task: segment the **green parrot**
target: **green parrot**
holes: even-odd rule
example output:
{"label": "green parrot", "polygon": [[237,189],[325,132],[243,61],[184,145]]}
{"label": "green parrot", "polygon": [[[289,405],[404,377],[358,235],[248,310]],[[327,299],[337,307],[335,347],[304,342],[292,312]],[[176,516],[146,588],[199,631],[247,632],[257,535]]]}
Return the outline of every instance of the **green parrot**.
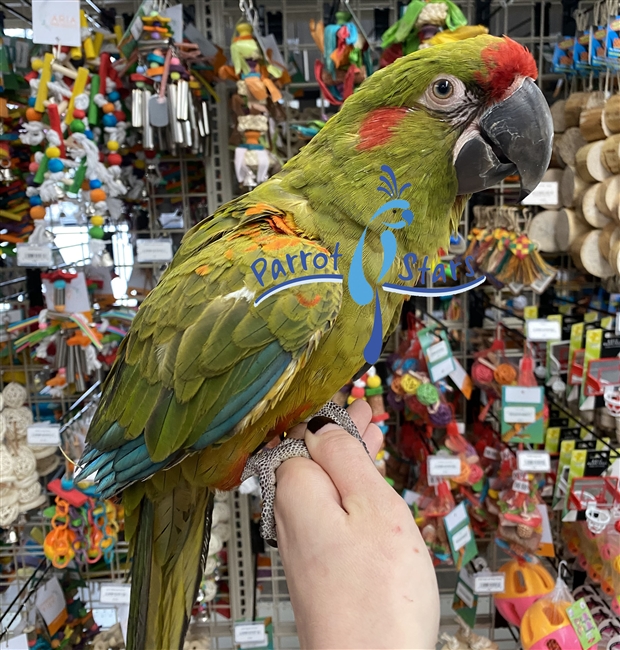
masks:
{"label": "green parrot", "polygon": [[510,39],[483,36],[416,52],[373,74],[282,171],[249,193],[226,204],[188,232],[163,278],[142,304],[104,385],[102,397],[88,434],[85,452],[78,464],[76,478],[92,477],[102,498],[122,492],[132,556],[132,588],[128,636],[128,650],[166,650],[182,648],[207,549],[214,491],[237,487],[249,458],[271,439],[315,414],[365,363],[377,357],[377,339],[384,339],[398,322],[404,295],[380,287],[402,285],[406,254],[435,259],[456,228],[469,194],[490,187],[509,174],[520,173],[523,194],[535,189],[551,157],[552,124],[546,101],[535,83],[536,65],[528,51]]}

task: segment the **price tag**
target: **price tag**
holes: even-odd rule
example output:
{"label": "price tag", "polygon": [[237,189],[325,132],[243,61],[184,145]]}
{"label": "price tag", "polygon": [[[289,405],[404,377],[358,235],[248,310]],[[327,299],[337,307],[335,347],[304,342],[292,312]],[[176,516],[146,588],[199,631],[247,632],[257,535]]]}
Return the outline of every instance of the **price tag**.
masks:
{"label": "price tag", "polygon": [[447,529],[449,532],[456,529],[463,522],[467,521],[468,517],[466,509],[463,503],[461,503],[452,510],[449,514],[444,517],[444,521]]}
{"label": "price tag", "polygon": [[504,390],[504,395],[506,403],[529,404],[539,404],[543,399],[543,387],[538,387],[506,386]]}
{"label": "price tag", "polygon": [[139,263],[156,262],[161,262],[163,263],[171,261],[173,257],[172,246],[172,241],[169,239],[137,239],[137,260]]}
{"label": "price tag", "polygon": [[[585,650],[589,648],[596,647],[601,640],[601,634],[583,597],[567,608],[566,612],[579,640],[581,647]],[[607,647],[613,647],[613,643]]]}
{"label": "price tag", "polygon": [[467,544],[471,540],[472,536],[471,529],[468,525],[454,534],[452,538],[453,547],[454,551],[457,551]]}
{"label": "price tag", "polygon": [[51,634],[55,634],[62,627],[68,616],[64,594],[57,577],[53,577],[48,582],[36,589],[35,602],[36,607],[46,623]]}
{"label": "price tag", "polygon": [[16,248],[17,256],[17,265],[25,267],[48,267],[53,265],[52,251],[50,247],[46,246],[26,244],[17,244]]}
{"label": "price tag", "polygon": [[517,454],[518,468],[520,471],[536,473],[547,473],[551,471],[550,454],[544,451],[519,451]]}
{"label": "price tag", "polygon": [[521,203],[524,205],[533,205],[537,206],[548,205],[557,205],[559,202],[559,195],[558,182],[541,182]]}
{"label": "price tag", "polygon": [[513,481],[512,489],[516,492],[525,494],[529,494],[530,490],[530,486],[528,481],[524,480],[518,480]]}
{"label": "price tag", "polygon": [[474,606],[475,598],[473,593],[467,588],[463,582],[459,581],[457,585],[456,591],[456,595],[461,599],[466,606],[470,608]]}
{"label": "price tag", "polygon": [[484,448],[483,457],[493,460],[498,460],[500,457],[499,451],[492,447],[488,446]]}
{"label": "price tag", "polygon": [[530,341],[561,341],[561,324],[559,321],[543,319],[532,319],[526,321],[526,327],[527,339]]}
{"label": "price tag", "polygon": [[484,594],[501,593],[505,591],[505,574],[501,572],[495,573],[486,573],[476,574],[474,577],[474,590],[476,594]]}
{"label": "price tag", "polygon": [[536,410],[534,406],[504,406],[503,411],[503,420],[507,423],[532,423],[536,421]]}
{"label": "price tag", "polygon": [[32,7],[33,42],[39,44],[56,45],[60,44],[78,48],[81,44],[80,7],[80,0],[65,0],[61,2],[49,0],[33,0]]}
{"label": "price tag", "polygon": [[427,353],[428,359],[432,364],[448,356],[450,352],[447,345],[445,341],[440,341],[439,343],[432,345],[427,349]]}
{"label": "price tag", "polygon": [[234,638],[235,644],[245,644],[264,643],[266,638],[266,634],[264,622],[250,622],[246,623],[236,623],[234,629]]}
{"label": "price tag", "polygon": [[108,628],[113,626],[117,621],[117,612],[116,608],[97,608],[93,607],[91,611],[94,620],[96,624],[102,627]]}
{"label": "price tag", "polygon": [[407,504],[407,505],[411,507],[415,504],[419,503],[422,498],[422,495],[414,491],[408,489],[404,489],[401,495]]}
{"label": "price tag", "polygon": [[130,604],[130,595],[131,587],[127,584],[115,584],[101,584],[100,601],[103,604]]}
{"label": "price tag", "polygon": [[453,457],[433,456],[429,456],[427,460],[428,465],[427,466],[429,475],[434,476],[457,476],[461,474],[461,459]]}
{"label": "price tag", "polygon": [[447,376],[451,373],[456,369],[454,358],[450,356],[444,360],[436,364],[429,367],[429,371],[433,382],[439,381]]}
{"label": "price tag", "polygon": [[60,425],[48,423],[39,423],[28,426],[27,431],[27,441],[29,445],[36,446],[55,446],[60,444]]}

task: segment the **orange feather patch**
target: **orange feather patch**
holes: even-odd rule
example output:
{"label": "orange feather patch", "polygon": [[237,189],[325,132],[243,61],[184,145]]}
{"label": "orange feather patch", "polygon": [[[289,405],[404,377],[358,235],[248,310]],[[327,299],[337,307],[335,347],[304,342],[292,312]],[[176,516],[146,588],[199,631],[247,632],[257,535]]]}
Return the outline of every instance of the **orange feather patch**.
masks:
{"label": "orange feather patch", "polygon": [[309,299],[305,297],[300,293],[296,293],[295,295],[298,301],[302,306],[310,308],[316,306],[321,300],[321,295],[317,294],[312,298]]}

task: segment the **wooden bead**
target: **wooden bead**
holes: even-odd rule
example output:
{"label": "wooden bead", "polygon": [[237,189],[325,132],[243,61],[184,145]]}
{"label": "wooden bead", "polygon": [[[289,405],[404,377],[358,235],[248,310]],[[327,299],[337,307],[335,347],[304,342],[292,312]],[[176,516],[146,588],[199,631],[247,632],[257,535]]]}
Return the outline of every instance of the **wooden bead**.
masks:
{"label": "wooden bead", "polygon": [[45,218],[46,212],[45,207],[41,206],[34,206],[30,208],[29,213],[32,219],[37,220]]}
{"label": "wooden bead", "polygon": [[106,200],[106,194],[104,190],[100,189],[94,189],[96,190],[91,190],[90,195],[90,200],[95,203]]}
{"label": "wooden bead", "polygon": [[36,121],[41,121],[42,117],[42,113],[41,113],[37,111],[33,108],[28,108],[26,111],[26,119],[31,122]]}

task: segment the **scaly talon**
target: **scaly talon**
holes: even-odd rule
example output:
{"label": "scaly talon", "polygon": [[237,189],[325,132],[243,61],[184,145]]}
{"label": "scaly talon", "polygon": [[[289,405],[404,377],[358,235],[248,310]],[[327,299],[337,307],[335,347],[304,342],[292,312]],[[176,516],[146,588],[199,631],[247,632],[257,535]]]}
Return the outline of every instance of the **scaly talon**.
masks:
{"label": "scaly talon", "polygon": [[[311,458],[304,440],[293,438],[286,438],[280,444],[271,449],[264,449],[249,459],[246,465],[241,478],[242,482],[253,476],[257,476],[260,484],[262,496],[262,509],[260,527],[260,535],[271,545],[277,548],[277,539],[274,509],[275,499],[276,471],[285,460],[297,457]],[[345,409],[329,401],[314,417],[325,419],[325,423],[331,422],[341,427],[362,443],[368,453],[368,450],[355,424]]]}

